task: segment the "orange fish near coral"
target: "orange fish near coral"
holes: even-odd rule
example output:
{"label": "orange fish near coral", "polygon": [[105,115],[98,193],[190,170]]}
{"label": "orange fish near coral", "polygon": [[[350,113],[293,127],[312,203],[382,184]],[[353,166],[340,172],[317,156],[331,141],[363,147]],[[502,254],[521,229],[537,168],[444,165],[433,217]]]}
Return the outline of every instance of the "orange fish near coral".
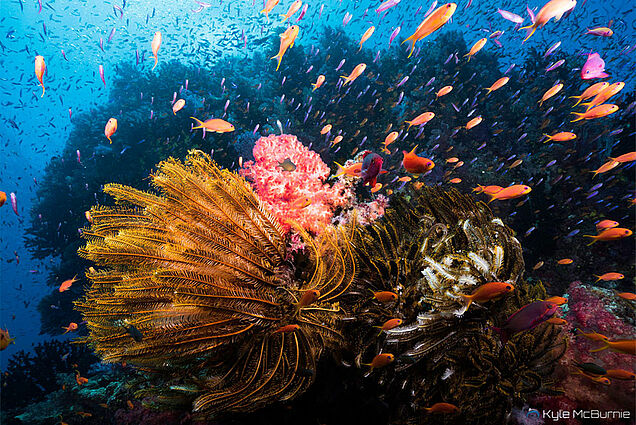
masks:
{"label": "orange fish near coral", "polygon": [[441,402],[433,404],[431,407],[422,408],[428,413],[439,414],[449,414],[459,412],[459,408],[455,405],[448,403]]}
{"label": "orange fish near coral", "polygon": [[298,329],[299,329],[299,325],[295,324],[290,324],[288,325],[287,325],[280,327],[273,332],[276,333],[288,333],[293,332]]}
{"label": "orange fish near coral", "polygon": [[487,186],[477,185],[477,187],[473,189],[473,192],[482,193],[489,195],[495,194],[503,189],[503,187],[495,185],[491,185]]}
{"label": "orange fish near coral", "polygon": [[438,8],[422,21],[413,34],[402,42],[402,44],[408,41],[412,42],[408,57],[410,58],[414,50],[415,43],[431,34],[443,26],[453,15],[457,7],[456,3],[447,3]]}
{"label": "orange fish near coral", "polygon": [[110,118],[107,123],[105,127],[104,133],[105,135],[108,139],[111,144],[112,144],[111,136],[117,131],[117,128],[118,124],[117,119],[113,118]]}
{"label": "orange fish near coral", "polygon": [[356,79],[363,73],[366,68],[366,64],[364,63],[360,63],[353,69],[349,76],[347,76],[343,75],[339,77],[344,79],[344,81],[343,86],[347,84],[347,83],[351,83]]}
{"label": "orange fish near coral", "polygon": [[597,282],[602,280],[603,281],[609,281],[620,280],[624,278],[624,275],[620,273],[613,272],[609,272],[599,276],[595,275],[596,278],[597,276]]}
{"label": "orange fish near coral", "polygon": [[519,28],[521,29],[528,29],[530,30],[523,42],[527,41],[539,27],[544,27],[550,19],[554,18],[558,22],[565,13],[572,10],[576,5],[576,0],[552,0],[545,4],[536,15],[534,21],[531,25]]}
{"label": "orange fish near coral", "polygon": [[615,228],[606,229],[602,231],[597,235],[583,235],[584,237],[588,237],[594,239],[588,246],[598,241],[611,241],[620,239],[631,236],[633,232],[631,230],[624,228],[615,227]]}
{"label": "orange fish near coral", "polygon": [[154,70],[157,65],[158,61],[158,51],[161,45],[162,39],[162,35],[160,31],[156,31],[154,35],[153,39],[151,43],[151,47],[153,55],[155,62],[153,68],[150,70]]}
{"label": "orange fish near coral", "polygon": [[576,122],[582,120],[587,120],[601,118],[607,116],[616,112],[620,108],[616,105],[612,104],[603,104],[590,109],[582,113],[571,112],[578,117],[570,122]]}
{"label": "orange fish near coral", "polygon": [[394,355],[390,353],[383,353],[376,355],[373,359],[371,363],[367,364],[363,364],[363,365],[372,367],[371,368],[371,369],[384,367],[391,363],[395,360]]}
{"label": "orange fish near coral", "polygon": [[352,177],[361,177],[362,162],[355,163],[349,166],[343,166],[337,162],[335,163],[338,167],[338,171],[335,176],[337,177],[341,175],[344,175]]}
{"label": "orange fish near coral", "polygon": [[236,128],[230,123],[221,119],[215,118],[208,119],[204,122],[194,117],[189,117],[196,121],[198,125],[193,127],[192,130],[196,129],[203,128],[208,131],[219,133],[233,132]]}
{"label": "orange fish near coral", "polygon": [[403,167],[405,168],[407,172],[414,174],[422,174],[427,172],[431,170],[435,167],[435,163],[431,160],[423,157],[419,157],[415,152],[418,146],[417,145],[409,152],[402,150],[404,156],[402,162]]}
{"label": "orange fish near coral", "polygon": [[65,332],[62,334],[66,334],[68,332],[74,331],[78,329],[78,327],[77,323],[72,322],[70,323],[69,323],[68,327],[62,327],[62,329],[65,329]]}
{"label": "orange fish near coral", "polygon": [[8,329],[4,329],[4,330],[0,328],[0,351],[2,351],[6,349],[11,343],[15,344],[15,338],[11,338],[9,334]]}
{"label": "orange fish near coral", "polygon": [[373,298],[382,303],[385,303],[395,301],[399,298],[398,297],[396,293],[388,291],[380,291],[378,292],[374,292],[373,294]]}
{"label": "orange fish near coral", "polygon": [[284,55],[288,48],[293,47],[297,36],[299,32],[299,27],[296,25],[292,25],[280,35],[280,45],[278,54],[272,57],[271,59],[277,59],[277,64],[276,71],[278,71],[281,62]]}
{"label": "orange fish near coral", "polygon": [[43,77],[46,70],[46,65],[43,56],[39,55],[35,57],[35,71],[36,77],[42,87],[42,93],[41,97],[43,97],[45,92],[45,88],[43,82]]}
{"label": "orange fish near coral", "polygon": [[479,116],[472,119],[467,123],[465,128],[468,130],[469,130],[480,124],[483,120],[481,116]]}
{"label": "orange fish near coral", "polygon": [[332,126],[331,124],[327,124],[320,130],[320,134],[323,135],[327,133],[332,130]]}
{"label": "orange fish near coral", "polygon": [[600,340],[604,345],[600,348],[595,349],[590,351],[590,353],[597,352],[607,349],[616,352],[633,355],[636,355],[636,340],[632,339],[623,339],[614,341],[606,340]]}
{"label": "orange fish near coral", "polygon": [[398,318],[393,318],[395,319],[390,319],[385,322],[380,328],[380,333],[383,331],[387,331],[395,328],[403,324],[403,320]]}
{"label": "orange fish near coral", "polygon": [[507,84],[509,80],[509,77],[503,77],[499,79],[489,87],[488,88],[484,88],[484,90],[487,90],[487,95],[496,90],[497,90]]}
{"label": "orange fish near coral", "polygon": [[298,303],[298,307],[300,308],[305,307],[311,304],[312,304],[320,298],[320,291],[318,290],[308,290],[303,293],[303,294],[299,302]]}
{"label": "orange fish near coral", "polygon": [[282,22],[284,22],[293,16],[302,6],[302,1],[300,0],[295,0],[290,6],[286,14],[279,15],[283,18]]}
{"label": "orange fish near coral", "polygon": [[474,55],[483,48],[487,41],[487,38],[483,38],[479,40],[471,47],[470,51],[463,57],[469,56],[468,57],[468,62],[469,62],[473,55]]}
{"label": "orange fish near coral", "polygon": [[491,195],[491,199],[487,202],[489,203],[495,200],[505,200],[514,199],[525,195],[531,192],[531,187],[524,185],[512,185],[501,190]]}
{"label": "orange fish near coral", "polygon": [[543,103],[544,102],[555,95],[563,88],[563,83],[559,83],[547,90],[542,97],[538,102],[539,103],[541,107]]}
{"label": "orange fish near coral", "polygon": [[312,91],[314,91],[319,88],[321,87],[325,80],[325,76],[321,74],[317,78],[317,82],[312,84],[313,88]]}
{"label": "orange fish near coral", "polygon": [[598,93],[591,102],[581,104],[581,106],[587,106],[588,110],[594,107],[602,104],[610,98],[619,92],[624,88],[625,84],[624,82],[617,82],[608,86]]}
{"label": "orange fish near coral", "polygon": [[619,222],[611,220],[606,219],[597,223],[596,226],[597,230],[601,230],[616,227],[619,225]]}
{"label": "orange fish near coral", "polygon": [[607,369],[606,372],[605,376],[606,376],[613,379],[624,380],[636,380],[636,374],[633,373],[623,369]]}
{"label": "orange fish near coral", "polygon": [[279,2],[281,0],[268,0],[264,7],[265,8],[259,12],[261,13],[265,13],[267,20],[268,23],[269,21],[269,14],[273,9]]}
{"label": "orange fish near coral", "polygon": [[590,172],[594,173],[594,178],[597,174],[601,174],[609,171],[615,168],[620,164],[618,161],[610,160],[604,164],[596,170],[590,171]]}
{"label": "orange fish near coral", "polygon": [[609,82],[599,82],[601,83],[596,83],[586,89],[582,94],[578,96],[573,96],[569,98],[578,99],[576,103],[572,106],[574,107],[578,105],[582,101],[594,97],[604,90],[609,86]]}
{"label": "orange fish near coral", "polygon": [[575,133],[569,132],[560,132],[553,135],[549,135],[545,133],[544,132],[544,136],[548,138],[543,142],[546,143],[549,141],[567,141],[575,139],[577,137]]}
{"label": "orange fish near coral", "polygon": [[479,303],[482,302],[486,302],[499,297],[514,290],[514,286],[512,284],[504,282],[489,282],[478,287],[471,295],[459,294],[467,303],[465,308],[469,308],[473,301]]}
{"label": "orange fish near coral", "polygon": [[550,323],[550,324],[562,326],[567,325],[568,322],[565,319],[554,317],[547,320],[546,323]]}
{"label": "orange fish near coral", "polygon": [[426,112],[419,115],[412,120],[410,121],[405,121],[405,123],[408,123],[407,131],[409,130],[411,126],[415,125],[417,126],[425,124],[431,120],[436,116],[433,112]]}
{"label": "orange fish near coral", "polygon": [[76,275],[71,279],[66,280],[61,284],[59,288],[59,292],[63,292],[69,290],[72,285],[75,282],[79,280]]}
{"label": "orange fish near coral", "polygon": [[395,131],[388,134],[385,139],[384,144],[383,152],[385,152],[390,155],[390,151],[388,149],[388,145],[389,145],[395,141],[399,135],[400,134],[396,131]]}
{"label": "orange fish near coral", "polygon": [[81,377],[79,371],[77,371],[75,376],[77,384],[80,385],[80,386],[85,384],[88,383],[88,379],[84,377]]}
{"label": "orange fish near coral", "polygon": [[619,297],[627,300],[632,301],[636,300],[636,294],[629,292],[620,292],[622,293],[617,293],[618,298]]}
{"label": "orange fish near coral", "polygon": [[366,30],[364,34],[363,34],[359,43],[359,52],[363,46],[361,45],[371,37],[375,30],[375,26],[372,26]]}
{"label": "orange fish near coral", "polygon": [[590,340],[595,341],[600,341],[607,340],[610,339],[606,336],[602,334],[595,332],[585,333],[579,330],[580,334]]}
{"label": "orange fish near coral", "polygon": [[558,305],[562,305],[568,302],[568,299],[564,297],[558,296],[552,296],[545,300],[545,301]]}
{"label": "orange fish near coral", "polygon": [[444,96],[449,93],[453,90],[453,86],[449,85],[441,88],[436,94],[436,98],[438,98]]}
{"label": "orange fish near coral", "polygon": [[172,108],[173,114],[174,115],[184,107],[186,102],[184,99],[179,99],[173,104]]}

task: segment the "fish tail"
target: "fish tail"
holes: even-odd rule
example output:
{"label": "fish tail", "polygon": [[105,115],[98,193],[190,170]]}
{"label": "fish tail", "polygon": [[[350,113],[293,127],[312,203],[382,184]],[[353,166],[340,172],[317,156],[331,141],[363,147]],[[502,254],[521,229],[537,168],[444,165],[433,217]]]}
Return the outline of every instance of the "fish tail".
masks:
{"label": "fish tail", "polygon": [[592,102],[587,102],[585,103],[581,103],[580,106],[590,106]]}
{"label": "fish tail", "polygon": [[583,235],[583,237],[588,237],[593,239],[594,240],[590,243],[586,245],[589,246],[593,244],[598,240],[597,236],[593,235]]}
{"label": "fish tail", "polygon": [[313,88],[312,92],[316,90],[317,88],[317,84],[315,83],[310,84],[314,87]]}
{"label": "fish tail", "polygon": [[486,95],[489,95],[492,91],[492,89],[490,88],[484,88],[482,89],[487,91]]}
{"label": "fish tail", "polygon": [[343,84],[343,86],[349,82],[350,82],[350,81],[348,76],[343,75],[339,77],[342,78],[345,80]]}
{"label": "fish tail", "polygon": [[549,139],[543,142],[546,143],[551,140],[552,140],[552,137],[549,135],[545,133],[543,133],[544,136],[548,138]]}
{"label": "fish tail", "polygon": [[111,140],[110,136],[107,136],[108,141],[109,139],[110,144],[112,144],[112,140]]}
{"label": "fish tail", "polygon": [[473,299],[471,295],[460,294],[456,294],[458,295],[466,301],[467,301],[467,305],[466,303],[465,307],[467,310],[473,302]]}
{"label": "fish tail", "polygon": [[338,170],[336,175],[335,173],[335,177],[346,174],[346,172],[345,167],[337,162],[334,163],[338,166]]}
{"label": "fish tail", "polygon": [[282,57],[279,52],[279,54],[276,55],[270,58],[270,60],[273,59],[277,59],[278,61],[278,62],[277,66],[276,71],[278,71],[282,58]]}
{"label": "fish tail", "polygon": [[409,124],[407,128],[407,132],[413,124],[412,125],[412,121],[406,121],[404,122]]}
{"label": "fish tail", "polygon": [[194,117],[189,117],[194,120],[199,124],[191,129],[195,130],[193,129],[203,128],[203,124],[205,124],[200,120]]}
{"label": "fish tail", "polygon": [[602,280],[600,276],[596,275],[592,275],[595,277],[597,277],[597,280],[594,282],[596,283],[601,280]]}
{"label": "fish tail", "polygon": [[491,199],[486,203],[489,204],[495,200],[497,199],[496,194],[489,194],[490,197],[491,195]]}
{"label": "fish tail", "polygon": [[280,22],[282,23],[286,21],[286,20],[290,18],[285,14],[280,14],[280,18],[281,17],[284,19]]}
{"label": "fish tail", "polygon": [[45,88],[43,83],[41,84],[42,88],[42,93],[41,97],[43,97],[45,92]]}
{"label": "fish tail", "polygon": [[536,23],[533,23],[532,25],[524,27],[522,27],[518,30],[526,29],[530,29],[532,30],[528,31],[528,34],[522,43],[524,43],[533,35],[537,28],[537,27]]}
{"label": "fish tail", "polygon": [[156,56],[154,57],[155,61],[153,68],[152,67],[151,71],[154,70],[157,65],[158,61],[158,57]]}
{"label": "fish tail", "polygon": [[603,340],[601,341],[604,345],[602,347],[592,350],[589,351],[590,353],[597,352],[604,350],[609,348],[610,346],[607,340]]}
{"label": "fish tail", "polygon": [[480,193],[483,192],[483,186],[478,184],[476,188],[473,188],[472,192],[476,192]]}
{"label": "fish tail", "polygon": [[576,103],[572,106],[574,107],[578,105],[581,101],[582,100],[582,96],[572,96],[568,98],[577,99],[578,99]]}
{"label": "fish tail", "polygon": [[572,112],[572,114],[576,115],[579,117],[574,120],[570,121],[573,122],[579,121],[584,119],[584,113],[580,113]]}

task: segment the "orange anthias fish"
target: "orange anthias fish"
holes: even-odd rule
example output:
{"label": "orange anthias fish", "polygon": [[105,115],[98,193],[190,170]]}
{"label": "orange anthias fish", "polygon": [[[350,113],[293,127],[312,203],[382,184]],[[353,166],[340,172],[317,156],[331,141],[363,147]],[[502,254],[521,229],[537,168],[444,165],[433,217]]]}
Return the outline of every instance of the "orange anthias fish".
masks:
{"label": "orange anthias fish", "polygon": [[173,114],[174,115],[184,107],[186,102],[185,101],[184,99],[179,99],[173,104],[172,108]]}
{"label": "orange anthias fish", "polygon": [[580,334],[590,340],[595,341],[600,341],[607,340],[610,339],[606,336],[602,334],[595,332],[593,332],[585,333],[579,330]]}
{"label": "orange anthias fish", "polygon": [[347,76],[343,75],[339,77],[344,79],[344,81],[343,86],[347,84],[347,83],[351,83],[356,79],[363,73],[366,68],[366,64],[364,63],[360,63],[353,69],[349,76]]}
{"label": "orange anthias fish", "polygon": [[293,332],[298,329],[299,329],[300,326],[297,324],[290,324],[278,328],[272,333],[288,333]]}
{"label": "orange anthias fish", "polygon": [[408,131],[409,130],[411,126],[416,125],[416,126],[425,124],[435,117],[435,114],[432,112],[426,112],[417,116],[417,117],[410,121],[406,121],[404,122],[409,124],[407,130]]}
{"label": "orange anthias fish", "polygon": [[77,323],[72,322],[70,323],[69,323],[68,327],[62,327],[62,329],[65,329],[65,332],[62,334],[66,334],[68,332],[74,331],[78,329],[78,327]]}
{"label": "orange anthias fish", "polygon": [[553,135],[549,135],[545,133],[544,132],[544,136],[548,138],[543,142],[546,143],[549,141],[567,141],[575,139],[577,137],[575,133],[569,132],[560,132]]}
{"label": "orange anthias fish", "polygon": [[293,16],[302,6],[302,1],[300,0],[295,0],[290,6],[286,14],[279,15],[283,18],[282,22],[284,22]]}
{"label": "orange anthias fish", "polygon": [[41,97],[43,97],[45,92],[45,88],[43,82],[43,77],[46,70],[46,65],[43,56],[39,55],[35,57],[35,71],[36,77],[42,87],[42,93]]}
{"label": "orange anthias fish", "polygon": [[597,230],[601,230],[616,227],[619,225],[619,222],[611,220],[606,219],[597,223],[596,226]]}
{"label": "orange anthias fish", "polygon": [[302,196],[290,203],[290,207],[294,209],[299,209],[299,210],[307,207],[311,205],[312,203],[311,199],[307,197],[303,196]]}
{"label": "orange anthias fish", "polygon": [[483,120],[484,119],[480,116],[479,116],[472,119],[467,123],[465,128],[468,130],[469,130],[480,124]]}
{"label": "orange anthias fish", "polygon": [[411,46],[408,57],[410,58],[414,50],[415,43],[431,34],[443,26],[453,15],[457,7],[456,3],[448,3],[438,8],[422,21],[413,34],[402,42],[402,44],[410,40]]}
{"label": "orange anthias fish", "polygon": [[104,133],[105,135],[108,139],[111,144],[112,144],[111,136],[117,131],[117,128],[118,124],[117,119],[113,118],[110,118],[106,124]]}
{"label": "orange anthias fish", "polygon": [[305,307],[312,304],[317,301],[320,297],[320,295],[321,295],[319,290],[308,290],[303,293],[303,294],[300,300],[297,305],[298,309],[299,308]]}
{"label": "orange anthias fish", "polygon": [[449,85],[441,88],[436,94],[436,98],[442,97],[443,96],[449,93],[453,90],[453,86]]}
{"label": "orange anthias fish", "polygon": [[606,340],[600,340],[604,345],[601,347],[590,351],[590,353],[601,351],[606,349],[610,349],[612,351],[627,354],[636,355],[636,339],[623,339],[614,341]]}
{"label": "orange anthias fish", "polygon": [[79,371],[77,371],[76,374],[76,380],[77,384],[81,386],[82,385],[88,383],[88,379],[84,377],[81,377]]}
{"label": "orange anthias fish", "polygon": [[564,258],[557,261],[559,262],[556,262],[560,265],[568,265],[573,263],[574,261],[572,259],[568,258]]}
{"label": "orange anthias fish", "polygon": [[279,2],[281,0],[268,0],[264,7],[265,8],[259,12],[261,13],[265,13],[267,20],[268,23],[269,21],[269,14],[273,9]]}
{"label": "orange anthias fish", "polygon": [[562,305],[568,302],[568,299],[564,297],[558,296],[552,296],[545,300],[545,301],[558,305]]}
{"label": "orange anthias fish", "polygon": [[605,376],[606,376],[613,379],[624,380],[636,380],[636,374],[633,373],[623,369],[607,369],[606,372]]}
{"label": "orange anthias fish", "polygon": [[597,235],[583,235],[584,237],[588,237],[594,239],[588,246],[598,241],[611,241],[620,239],[631,236],[633,232],[631,230],[624,228],[615,227],[615,228],[606,229],[602,231]]}
{"label": "orange anthias fish", "polygon": [[215,118],[208,119],[204,122],[194,117],[189,117],[196,121],[198,125],[193,127],[192,130],[196,129],[203,128],[208,131],[214,132],[221,133],[233,132],[235,130],[234,126],[230,123],[221,119]]}
{"label": "orange anthias fish", "polygon": [[66,280],[60,285],[59,290],[59,292],[63,292],[69,290],[72,285],[75,282],[79,280],[78,278],[77,280],[77,275],[76,275],[71,279]]}
{"label": "orange anthias fish", "polygon": [[160,31],[156,31],[153,38],[151,45],[151,47],[153,55],[155,62],[153,68],[150,70],[154,70],[157,65],[158,61],[158,51],[161,45],[162,39],[162,35]]}
{"label": "orange anthias fish", "polygon": [[312,84],[313,88],[312,92],[319,88],[321,87],[325,80],[325,76],[323,75],[319,75],[317,78],[317,79],[316,83]]}
{"label": "orange anthias fish", "polygon": [[543,102],[547,100],[555,95],[563,88],[563,83],[559,83],[547,90],[544,94],[541,99],[541,100],[537,102],[542,106]]}
{"label": "orange anthias fish", "polygon": [[375,30],[375,26],[372,26],[366,30],[364,34],[363,34],[359,43],[359,52],[363,46],[361,45],[371,37]]}
{"label": "orange anthias fish", "polygon": [[624,88],[625,84],[624,82],[617,82],[608,86],[598,93],[591,102],[581,104],[581,106],[587,106],[588,110],[594,107],[602,104],[609,99],[619,92]]}
{"label": "orange anthias fish", "polygon": [[632,301],[636,300],[636,294],[629,292],[619,292],[621,293],[617,293],[617,296],[624,299],[631,301]]}
{"label": "orange anthias fish", "polygon": [[459,294],[467,303],[465,308],[469,308],[473,301],[479,303],[486,302],[499,297],[514,290],[514,286],[512,284],[504,282],[489,282],[478,287],[471,295]]}
{"label": "orange anthias fish", "polygon": [[576,103],[572,106],[574,107],[578,105],[582,101],[594,97],[604,90],[609,86],[609,82],[599,82],[601,83],[596,83],[589,87],[579,96],[573,96],[569,98],[578,99]]}
{"label": "orange anthias fish", "polygon": [[5,204],[7,197],[5,192],[1,191],[0,192],[0,207],[1,207]]}
{"label": "orange anthias fish", "polygon": [[553,18],[558,22],[565,13],[572,10],[576,5],[576,0],[551,0],[542,8],[540,10],[535,17],[535,21],[531,25],[519,28],[521,29],[530,29],[529,33],[523,41],[524,42],[528,40],[533,35],[537,28],[545,26],[549,20]]}
{"label": "orange anthias fish", "polygon": [[497,90],[507,84],[509,80],[509,77],[503,77],[499,79],[489,87],[488,88],[484,88],[484,90],[487,90],[487,95],[496,90]]}
{"label": "orange anthias fish", "polygon": [[582,120],[587,120],[599,118],[604,117],[618,111],[619,107],[613,104],[603,104],[588,110],[582,113],[573,112],[572,114],[579,116],[575,119],[570,122],[576,122]]}
{"label": "orange anthias fish", "polygon": [[531,192],[531,187],[524,185],[512,185],[501,190],[491,195],[491,199],[487,202],[489,203],[495,200],[505,200],[514,199],[525,195]]}
{"label": "orange anthias fish", "polygon": [[609,272],[602,275],[593,275],[597,278],[596,282],[601,281],[609,281],[620,280],[624,278],[624,275],[620,273],[614,272]]}
{"label": "orange anthias fish", "polygon": [[385,139],[384,144],[383,152],[385,152],[390,155],[390,152],[387,147],[396,140],[399,135],[400,134],[396,131],[395,131],[388,134]]}
{"label": "orange anthias fish", "polygon": [[612,160],[616,162],[623,163],[636,161],[636,152],[630,152],[619,156],[615,158],[609,158]]}
{"label": "orange anthias fish", "polygon": [[0,328],[0,351],[2,351],[6,349],[9,345],[11,343],[15,344],[15,338],[11,338],[9,334],[8,329],[4,329],[4,330]]}
{"label": "orange anthias fish", "polygon": [[418,146],[417,145],[409,152],[402,150],[404,156],[402,162],[403,167],[405,168],[407,172],[414,174],[422,174],[427,172],[431,170],[435,167],[435,163],[431,160],[423,157],[419,157],[415,152]]}
{"label": "orange anthias fish", "polygon": [[383,353],[376,355],[373,359],[371,363],[367,364],[362,364],[365,366],[370,366],[371,370],[375,368],[379,368],[384,367],[393,362],[395,359],[394,355],[390,353]]}
{"label": "orange anthias fish", "polygon": [[567,325],[568,322],[564,319],[556,317],[554,317],[547,320],[546,323],[550,323],[550,324],[562,326]]}
{"label": "orange anthias fish", "polygon": [[471,47],[470,51],[463,57],[469,56],[468,57],[468,62],[469,62],[473,55],[474,55],[483,48],[487,41],[487,38],[483,38],[479,40]]}
{"label": "orange anthias fish", "polygon": [[373,298],[380,302],[385,303],[395,301],[398,299],[398,295],[396,293],[388,291],[380,291],[378,292],[374,292],[373,294]]}
{"label": "orange anthias fish", "polygon": [[482,193],[489,195],[491,195],[500,191],[504,188],[503,187],[495,185],[491,185],[487,186],[477,185],[477,187],[473,189],[473,192]]}
{"label": "orange anthias fish", "polygon": [[403,324],[403,320],[399,318],[388,319],[380,328],[380,335],[382,331],[387,331],[395,328]]}
{"label": "orange anthias fish", "polygon": [[447,414],[459,412],[459,408],[455,405],[448,403],[441,402],[433,404],[431,407],[422,408],[428,413],[441,414]]}
{"label": "orange anthias fish", "polygon": [[332,129],[332,125],[331,124],[327,124],[320,130],[320,134],[323,135],[328,133]]}
{"label": "orange anthias fish", "polygon": [[611,160],[600,166],[597,170],[589,171],[593,173],[594,173],[594,177],[599,174],[601,174],[609,171],[617,167],[620,163],[616,161]]}
{"label": "orange anthias fish", "polygon": [[297,36],[299,32],[299,27],[296,25],[292,25],[280,35],[280,45],[278,54],[272,57],[271,59],[277,59],[278,61],[276,71],[278,71],[281,61],[287,49],[293,47]]}

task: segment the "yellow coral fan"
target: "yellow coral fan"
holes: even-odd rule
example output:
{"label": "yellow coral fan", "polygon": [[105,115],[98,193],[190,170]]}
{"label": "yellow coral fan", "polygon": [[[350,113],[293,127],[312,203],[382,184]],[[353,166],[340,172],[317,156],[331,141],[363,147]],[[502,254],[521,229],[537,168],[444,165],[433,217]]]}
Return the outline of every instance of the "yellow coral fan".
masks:
{"label": "yellow coral fan", "polygon": [[[194,411],[253,410],[273,401],[290,399],[305,390],[314,379],[315,365],[323,350],[341,339],[337,324],[341,312],[337,300],[355,278],[355,260],[344,230],[328,229],[316,242],[298,229],[305,240],[307,257],[302,267],[295,267],[279,224],[258,199],[249,184],[235,173],[218,168],[205,153],[192,150],[184,163],[171,158],[159,164],[157,172],[151,177],[157,195],[116,184],[105,185],[104,191],[117,199],[118,207],[94,207],[91,211],[93,225],[83,232],[88,244],[79,251],[80,255],[94,262],[98,268],[86,274],[93,284],[76,306],[83,314],[90,332],[86,340],[106,362],[126,361],[157,373],[167,382],[158,390],[163,396],[184,398],[193,403]],[[308,306],[298,303],[306,290],[319,290],[320,297]],[[287,325],[295,325],[290,332],[276,331]]]}

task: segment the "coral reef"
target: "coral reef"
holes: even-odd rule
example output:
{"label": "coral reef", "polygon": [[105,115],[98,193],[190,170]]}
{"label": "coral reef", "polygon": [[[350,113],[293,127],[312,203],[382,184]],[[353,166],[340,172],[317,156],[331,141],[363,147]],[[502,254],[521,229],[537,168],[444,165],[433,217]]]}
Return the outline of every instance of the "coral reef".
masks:
{"label": "coral reef", "polygon": [[[295,222],[303,228],[319,235],[331,221],[335,207],[344,207],[351,200],[352,195],[346,186],[338,181],[332,185],[325,183],[331,171],[316,152],[311,151],[294,136],[285,134],[278,136],[272,135],[260,138],[253,148],[254,161],[246,161],[239,173],[252,182],[259,197],[267,206],[268,210],[279,220],[283,229],[288,232],[292,226],[291,222]],[[282,167],[288,161],[289,170]]]}

